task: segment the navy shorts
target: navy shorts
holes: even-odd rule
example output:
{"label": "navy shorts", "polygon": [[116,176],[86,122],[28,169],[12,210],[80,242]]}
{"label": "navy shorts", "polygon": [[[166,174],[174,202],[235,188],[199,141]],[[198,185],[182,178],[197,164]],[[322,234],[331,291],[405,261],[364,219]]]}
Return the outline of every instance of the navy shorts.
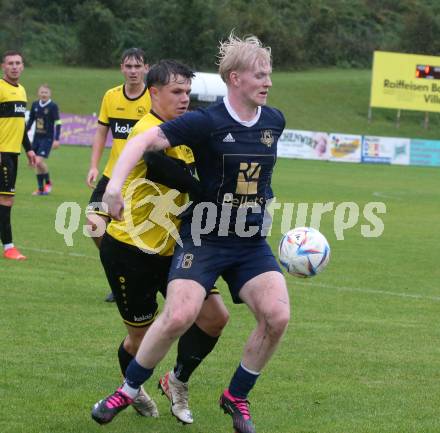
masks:
{"label": "navy shorts", "polygon": [[[162,296],[166,298],[167,279],[171,261],[171,256],[162,256],[145,253],[134,246],[118,241],[106,232],[103,237],[100,249],[100,258],[122,319],[127,324],[134,327],[144,327],[150,325],[155,319],[158,313],[157,295],[160,291]],[[218,288],[213,287],[210,294],[219,294]]]}
{"label": "navy shorts", "polygon": [[90,198],[89,203],[86,209],[86,213],[94,213],[100,215],[106,216],[108,217],[109,215],[104,208],[102,204],[102,199],[105,192],[106,187],[109,181],[109,179],[107,176],[103,175],[98,182],[92,193]]}
{"label": "navy shorts", "polygon": [[36,155],[41,157],[48,158],[52,147],[53,141],[51,138],[44,137],[40,137],[37,135],[35,135],[34,138],[32,145],[32,150],[34,151]]}
{"label": "navy shorts", "polygon": [[238,304],[243,302],[239,296],[239,291],[247,281],[265,272],[272,271],[282,272],[265,238],[250,238],[226,237],[202,238],[201,246],[195,246],[192,237],[186,233],[188,228],[182,227],[181,236],[183,247],[177,244],[170,270],[168,281],[176,279],[188,279],[196,281],[203,286],[208,294],[219,276],[223,277],[229,288],[233,302]]}

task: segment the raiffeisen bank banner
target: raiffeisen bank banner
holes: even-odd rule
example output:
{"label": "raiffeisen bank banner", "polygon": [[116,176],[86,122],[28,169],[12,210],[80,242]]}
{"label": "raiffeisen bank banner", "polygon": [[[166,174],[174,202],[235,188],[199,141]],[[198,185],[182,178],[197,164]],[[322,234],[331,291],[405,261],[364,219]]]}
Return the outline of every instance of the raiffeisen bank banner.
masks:
{"label": "raiffeisen bank banner", "polygon": [[374,54],[370,106],[388,108],[412,110],[428,112],[440,112],[440,57],[432,56],[376,51]]}

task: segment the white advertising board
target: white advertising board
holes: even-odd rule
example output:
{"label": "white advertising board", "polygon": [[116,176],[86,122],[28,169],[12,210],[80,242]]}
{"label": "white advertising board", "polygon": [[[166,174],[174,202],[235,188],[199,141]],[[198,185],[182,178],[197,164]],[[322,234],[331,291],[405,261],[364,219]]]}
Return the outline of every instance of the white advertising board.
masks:
{"label": "white advertising board", "polygon": [[371,136],[363,136],[362,153],[362,162],[371,163],[397,164],[402,165],[408,165],[410,161],[410,139],[404,138],[383,137]]}
{"label": "white advertising board", "polygon": [[328,133],[285,129],[278,141],[278,148],[277,153],[279,157],[324,160],[328,159]]}
{"label": "white advertising board", "polygon": [[329,133],[329,160],[333,161],[348,162],[361,162],[361,155],[362,135],[355,135],[336,133]]}

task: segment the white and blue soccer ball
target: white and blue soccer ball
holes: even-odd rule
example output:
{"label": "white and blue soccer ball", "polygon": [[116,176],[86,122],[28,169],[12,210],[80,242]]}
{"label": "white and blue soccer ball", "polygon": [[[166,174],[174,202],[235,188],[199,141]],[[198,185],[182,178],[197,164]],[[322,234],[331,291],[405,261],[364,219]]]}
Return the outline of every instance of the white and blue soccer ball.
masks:
{"label": "white and blue soccer ball", "polygon": [[300,227],[289,230],[282,238],[280,242],[278,251],[280,263],[283,265],[289,274],[299,277],[312,277],[322,272],[329,262],[330,256],[330,247],[324,235],[315,229],[307,227]]}

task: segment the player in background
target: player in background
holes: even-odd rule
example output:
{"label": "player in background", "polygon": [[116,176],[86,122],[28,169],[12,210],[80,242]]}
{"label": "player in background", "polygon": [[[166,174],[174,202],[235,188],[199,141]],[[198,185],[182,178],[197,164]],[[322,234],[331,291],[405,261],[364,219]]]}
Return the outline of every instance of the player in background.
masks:
{"label": "player in background", "polygon": [[[122,318],[127,330],[127,335],[119,346],[118,355],[121,370],[125,378],[127,367],[134,357],[147,329],[154,321],[158,313],[157,294],[158,290],[165,296],[169,268],[176,241],[168,229],[175,227],[176,231],[181,221],[172,212],[174,207],[181,208],[187,201],[187,190],[197,196],[199,184],[190,171],[194,164],[194,156],[187,146],[177,146],[151,158],[146,162],[141,159],[130,173],[124,185],[125,212],[123,221],[111,220],[101,242],[100,257]],[[172,414],[185,425],[193,422],[188,400],[188,380],[193,372],[207,355],[212,351],[228,319],[228,312],[216,288],[207,297],[195,324],[179,339],[177,361],[174,369],[161,378],[159,385],[170,401]],[[182,114],[187,110],[193,73],[187,66],[172,60],[162,60],[151,68],[147,76],[147,85],[152,99],[152,110],[132,128],[129,138]],[[143,415],[158,416],[158,411],[154,403],[141,387],[131,405]],[[171,182],[180,193],[165,186]],[[166,200],[172,192],[173,198]]]}
{"label": "player in background", "polygon": [[[229,287],[233,301],[246,303],[256,320],[256,326],[246,342],[241,360],[227,388],[220,397],[219,406],[232,417],[236,433],[255,433],[255,427],[250,415],[248,397],[262,371],[275,351],[287,327],[290,317],[290,305],[286,282],[277,262],[264,236],[265,208],[267,201],[271,199],[271,180],[277,153],[277,142],[285,126],[284,116],[279,110],[265,106],[271,83],[272,64],[270,51],[254,35],[242,40],[231,34],[227,41],[219,45],[219,72],[227,86],[227,95],[222,102],[205,109],[187,113],[138,135],[127,144],[115,168],[104,197],[113,218],[121,219],[123,205],[121,189],[128,174],[144,152],[158,151],[184,143],[193,150],[198,174],[204,194],[204,202],[194,208],[194,216],[183,220],[180,230],[182,245],[176,246],[170,271],[164,310],[147,331],[134,360],[128,365],[125,382],[116,392],[95,404],[94,416],[108,422],[131,403],[140,386],[151,377],[156,366],[169,350],[174,340],[189,328],[199,313],[206,296],[219,276],[223,277]],[[213,225],[209,233],[192,224],[210,208],[215,211],[215,218],[206,217],[208,223]]]}
{"label": "player in background", "polygon": [[3,258],[15,260],[23,260],[27,258],[14,246],[12,235],[11,220],[11,210],[14,204],[15,188],[18,166],[18,157],[22,146],[24,147],[29,164],[35,167],[36,157],[31,147],[26,131],[25,116],[27,97],[24,87],[18,83],[24,68],[24,62],[21,53],[11,50],[4,53],[2,57],[2,65],[3,77],[0,81],[0,239],[4,247]]}
{"label": "player in background", "polygon": [[27,124],[27,131],[29,131],[35,121],[35,130],[32,144],[32,148],[36,155],[36,169],[35,167],[38,188],[31,195],[48,195],[52,190],[52,185],[46,161],[48,159],[51,149],[58,149],[59,143],[61,127],[61,123],[58,106],[51,98],[51,88],[46,84],[42,84],[38,90],[38,100],[33,102],[31,108],[29,118]]}
{"label": "player in background", "polygon": [[[87,185],[93,189],[87,209],[87,216],[89,231],[95,244],[99,248],[105,228],[110,219],[108,214],[101,204],[103,195],[114,165],[125,144],[130,131],[137,121],[150,111],[151,105],[150,96],[144,81],[145,75],[148,71],[148,65],[145,59],[145,53],[140,48],[129,48],[122,53],[120,66],[124,79],[124,83],[108,90],[103,98],[98,119],[98,123],[92,146],[92,151],[89,170],[87,176]],[[99,166],[109,130],[111,131],[113,139],[110,155],[101,177],[97,183],[99,172]],[[105,301],[114,302],[113,294],[109,293]]]}

